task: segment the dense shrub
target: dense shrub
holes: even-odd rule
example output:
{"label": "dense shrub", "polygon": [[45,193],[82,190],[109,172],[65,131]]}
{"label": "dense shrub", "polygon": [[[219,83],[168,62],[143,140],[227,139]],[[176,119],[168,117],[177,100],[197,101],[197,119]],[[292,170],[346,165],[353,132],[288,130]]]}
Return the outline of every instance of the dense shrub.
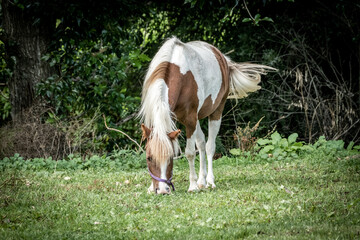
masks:
{"label": "dense shrub", "polygon": [[62,171],[66,170],[89,169],[100,169],[113,171],[128,170],[143,168],[147,167],[146,166],[145,156],[131,150],[121,150],[117,151],[114,151],[110,154],[101,156],[95,155],[88,157],[83,158],[83,157],[71,154],[64,159],[60,160],[55,160],[50,157],[48,158],[35,158],[26,160],[25,158],[17,154],[11,157],[6,157],[0,161],[0,170],[8,169],[25,170],[39,170]]}

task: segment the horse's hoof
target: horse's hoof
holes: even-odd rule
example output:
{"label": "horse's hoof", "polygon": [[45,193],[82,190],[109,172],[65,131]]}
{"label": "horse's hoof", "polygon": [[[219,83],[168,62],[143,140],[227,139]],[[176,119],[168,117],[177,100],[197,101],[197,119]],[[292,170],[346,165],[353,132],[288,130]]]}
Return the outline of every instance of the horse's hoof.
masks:
{"label": "horse's hoof", "polygon": [[190,187],[188,190],[189,193],[194,192],[199,192],[200,190],[198,187],[198,186],[194,187]]}
{"label": "horse's hoof", "polygon": [[213,182],[212,184],[208,183],[207,182],[206,188],[212,187],[210,188],[215,189],[216,187],[216,186]]}
{"label": "horse's hoof", "polygon": [[204,189],[206,187],[206,183],[205,179],[200,179],[197,181],[197,185],[199,189]]}

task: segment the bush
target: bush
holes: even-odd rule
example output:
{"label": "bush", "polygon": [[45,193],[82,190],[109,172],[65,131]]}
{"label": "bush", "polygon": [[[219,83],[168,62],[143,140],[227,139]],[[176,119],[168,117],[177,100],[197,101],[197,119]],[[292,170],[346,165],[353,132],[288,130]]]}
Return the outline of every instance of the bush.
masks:
{"label": "bush", "polygon": [[239,148],[231,149],[230,153],[235,156],[249,156],[253,158],[270,159],[281,160],[286,159],[297,158],[303,153],[313,152],[317,154],[322,154],[330,156],[336,154],[340,152],[344,152],[349,151],[356,154],[360,151],[360,145],[354,146],[354,142],[351,142],[345,150],[344,146],[345,144],[343,140],[326,140],[324,136],[320,136],[318,140],[313,144],[306,144],[303,141],[297,142],[298,134],[296,133],[291,134],[288,138],[284,138],[277,132],[273,132],[269,137],[261,138],[257,139],[256,144],[254,147],[254,151],[244,151]]}
{"label": "bush", "polygon": [[26,160],[18,154],[16,154],[12,157],[6,157],[0,161],[0,172],[6,169],[27,170],[36,170],[59,171],[83,169],[101,169],[113,171],[128,170],[146,168],[145,155],[135,152],[131,150],[121,150],[117,151],[114,151],[107,156],[105,155],[101,156],[95,155],[88,157],[83,158],[79,156],[71,154],[65,159],[54,161],[51,157],[47,158],[35,158]]}

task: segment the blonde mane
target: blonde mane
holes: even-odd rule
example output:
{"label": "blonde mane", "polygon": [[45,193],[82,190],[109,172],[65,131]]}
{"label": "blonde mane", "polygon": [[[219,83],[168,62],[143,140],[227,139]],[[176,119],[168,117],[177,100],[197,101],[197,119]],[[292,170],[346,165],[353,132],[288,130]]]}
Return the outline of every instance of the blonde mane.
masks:
{"label": "blonde mane", "polygon": [[165,80],[168,68],[168,64],[170,61],[173,49],[175,44],[182,44],[177,38],[171,38],[164,43],[150,64],[149,69],[146,75],[142,92],[142,103],[139,115],[142,121],[147,127],[151,129],[151,134],[148,142],[147,147],[151,149],[151,153],[154,159],[159,163],[167,161],[175,155],[176,155],[179,148],[177,140],[171,141],[167,134],[176,130],[177,130],[174,120],[173,122],[174,115],[171,110],[168,101],[168,88],[164,80]]}

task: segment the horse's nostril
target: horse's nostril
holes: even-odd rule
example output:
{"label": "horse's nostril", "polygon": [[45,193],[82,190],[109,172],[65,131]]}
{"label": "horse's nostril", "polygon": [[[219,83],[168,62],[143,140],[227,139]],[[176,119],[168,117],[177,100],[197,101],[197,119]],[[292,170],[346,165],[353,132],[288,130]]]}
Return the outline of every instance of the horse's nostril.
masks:
{"label": "horse's nostril", "polygon": [[168,187],[167,187],[164,189],[168,192],[170,192],[170,188]]}

